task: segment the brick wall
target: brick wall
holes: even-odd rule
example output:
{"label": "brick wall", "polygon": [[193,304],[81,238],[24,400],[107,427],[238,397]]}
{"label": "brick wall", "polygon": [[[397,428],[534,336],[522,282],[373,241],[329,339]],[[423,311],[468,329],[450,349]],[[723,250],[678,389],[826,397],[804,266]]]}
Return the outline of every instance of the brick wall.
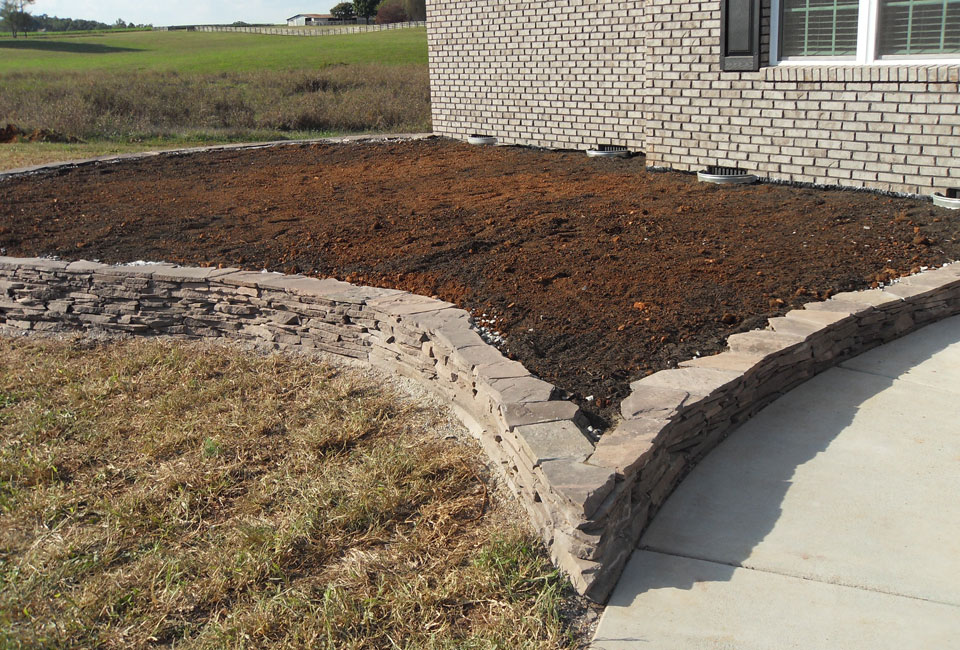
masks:
{"label": "brick wall", "polygon": [[[719,1],[573,2],[569,0],[527,2],[432,0],[428,3],[434,130],[439,134],[462,138],[474,132],[498,136],[505,143],[581,149],[607,142],[646,152],[649,166],[694,171],[715,163],[743,167],[769,179],[925,194],[960,185],[960,65],[828,66],[769,66],[769,22],[763,26],[763,66],[759,72],[725,73],[719,71]],[[764,2],[763,15],[770,15],[769,2]]]}
{"label": "brick wall", "polygon": [[540,2],[505,0],[429,0],[427,8],[434,133],[460,138],[473,134],[496,135],[501,143],[534,145],[553,148],[586,149],[599,144],[623,144],[634,150],[643,149],[643,67],[642,2],[547,0]]}
{"label": "brick wall", "polygon": [[720,2],[678,2],[674,0],[646,0],[645,21],[651,37],[647,39],[645,112],[649,115],[646,138],[648,165],[695,171],[709,164],[728,164],[743,167],[766,178],[924,194],[950,186],[960,186],[960,96],[957,65],[929,66],[768,66],[766,37],[761,71],[745,73],[724,73],[719,70]]}

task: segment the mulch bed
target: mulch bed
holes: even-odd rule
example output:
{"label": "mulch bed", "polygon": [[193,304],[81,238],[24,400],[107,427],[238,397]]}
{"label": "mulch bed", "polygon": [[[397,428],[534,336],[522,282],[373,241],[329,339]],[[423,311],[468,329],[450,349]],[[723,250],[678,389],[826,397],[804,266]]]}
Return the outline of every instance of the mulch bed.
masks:
{"label": "mulch bed", "polygon": [[867,193],[767,185],[721,187],[698,182],[691,174],[646,172],[643,158],[599,160],[582,155],[511,147],[486,148],[435,139],[396,143],[299,146],[160,157],[118,164],[81,167],[0,182],[0,246],[9,255],[96,259],[113,263],[143,259],[193,264],[219,264],[341,278],[356,283],[401,288],[455,302],[505,338],[500,348],[543,378],[563,388],[602,424],[609,423],[630,381],[693,356],[718,352],[728,334],[762,326],[766,318],[837,291],[866,288],[900,275],[960,257],[960,217],[926,202]]}

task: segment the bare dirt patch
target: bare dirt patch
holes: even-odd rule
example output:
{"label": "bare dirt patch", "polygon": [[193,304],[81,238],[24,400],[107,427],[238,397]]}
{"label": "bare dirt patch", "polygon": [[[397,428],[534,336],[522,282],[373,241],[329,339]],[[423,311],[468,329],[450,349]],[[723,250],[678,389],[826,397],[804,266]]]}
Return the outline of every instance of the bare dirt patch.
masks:
{"label": "bare dirt patch", "polygon": [[602,420],[609,420],[632,380],[695,355],[718,352],[726,335],[762,325],[765,318],[841,290],[865,288],[903,274],[960,257],[960,218],[926,202],[866,193],[775,186],[721,187],[699,183],[689,174],[646,172],[644,159],[596,160],[583,155],[518,148],[479,148],[440,139],[386,144],[320,145],[176,156],[70,169],[0,182],[0,245],[11,255],[54,255],[117,262],[146,259],[192,264],[220,264],[336,277],[358,283],[401,288],[455,302],[504,335],[503,351],[567,392]]}
{"label": "bare dirt patch", "polygon": [[70,136],[48,129],[36,129],[29,131],[23,129],[13,124],[8,124],[0,130],[0,144],[9,144],[23,142],[72,143],[78,143],[82,142],[78,138]]}

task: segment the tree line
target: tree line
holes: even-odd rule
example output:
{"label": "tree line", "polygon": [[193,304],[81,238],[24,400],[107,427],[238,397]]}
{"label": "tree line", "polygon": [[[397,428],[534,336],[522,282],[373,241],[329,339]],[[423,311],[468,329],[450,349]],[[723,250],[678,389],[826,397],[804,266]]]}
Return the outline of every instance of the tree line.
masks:
{"label": "tree line", "polygon": [[375,16],[377,24],[382,24],[409,21],[421,21],[426,20],[425,0],[354,0],[350,2],[342,2],[331,8],[331,15],[338,20],[351,20],[358,17],[368,20]]}
{"label": "tree line", "polygon": [[28,6],[33,4],[36,0],[3,0],[0,4],[0,31],[9,31],[15,38],[20,34],[25,35],[29,32],[37,32],[41,31],[56,32],[103,30],[117,28],[149,27],[147,25],[136,25],[119,19],[112,25],[93,20],[64,18],[42,14],[34,16],[27,11]]}

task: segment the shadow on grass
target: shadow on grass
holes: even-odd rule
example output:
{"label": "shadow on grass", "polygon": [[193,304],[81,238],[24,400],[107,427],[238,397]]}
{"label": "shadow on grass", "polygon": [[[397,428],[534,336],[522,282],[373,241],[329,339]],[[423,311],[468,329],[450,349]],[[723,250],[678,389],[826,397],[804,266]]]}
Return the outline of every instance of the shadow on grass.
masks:
{"label": "shadow on grass", "polygon": [[0,43],[0,49],[11,49],[24,50],[28,49],[79,54],[104,54],[124,52],[137,52],[142,50],[134,48],[121,47],[92,43],[69,42],[41,39],[17,39],[1,38]]}

